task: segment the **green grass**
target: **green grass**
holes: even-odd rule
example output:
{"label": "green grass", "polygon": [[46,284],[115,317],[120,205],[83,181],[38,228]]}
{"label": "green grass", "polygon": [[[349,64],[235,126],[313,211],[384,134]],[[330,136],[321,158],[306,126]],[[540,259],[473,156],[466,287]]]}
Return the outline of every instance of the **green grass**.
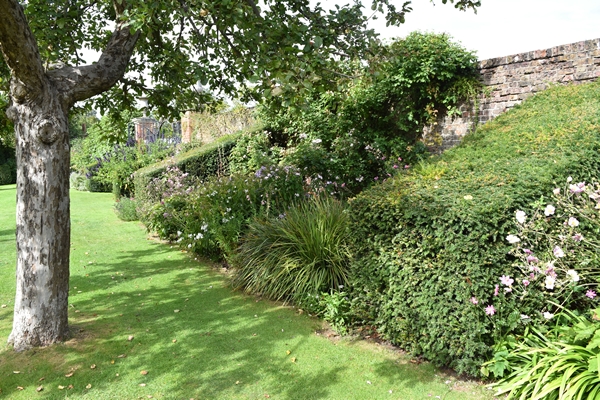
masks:
{"label": "green grass", "polygon": [[15,399],[191,399],[436,399],[482,399],[491,397],[488,391],[476,383],[460,381],[437,370],[427,363],[415,364],[405,355],[388,347],[359,340],[343,339],[332,340],[316,333],[322,326],[318,320],[281,305],[231,291],[224,276],[205,263],[195,261],[177,249],[149,239],[138,223],[120,221],[113,211],[112,194],[72,192],[72,231],[70,321],[73,337],[66,343],[20,353],[16,353],[5,344],[11,329],[14,300],[15,230],[15,190],[13,186],[0,186],[0,304],[7,306],[0,309],[0,398]]}

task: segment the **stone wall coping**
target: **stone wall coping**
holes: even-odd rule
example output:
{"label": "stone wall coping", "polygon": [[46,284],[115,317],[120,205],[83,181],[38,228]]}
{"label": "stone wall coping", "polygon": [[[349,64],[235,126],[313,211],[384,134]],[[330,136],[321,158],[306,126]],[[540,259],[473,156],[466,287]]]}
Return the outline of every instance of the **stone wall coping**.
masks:
{"label": "stone wall coping", "polygon": [[600,38],[594,39],[577,42],[569,44],[556,46],[543,50],[536,50],[512,55],[483,60],[479,61],[478,66],[483,73],[485,69],[494,68],[502,65],[506,65],[528,61],[550,58],[568,54],[577,53],[584,51],[600,50]]}

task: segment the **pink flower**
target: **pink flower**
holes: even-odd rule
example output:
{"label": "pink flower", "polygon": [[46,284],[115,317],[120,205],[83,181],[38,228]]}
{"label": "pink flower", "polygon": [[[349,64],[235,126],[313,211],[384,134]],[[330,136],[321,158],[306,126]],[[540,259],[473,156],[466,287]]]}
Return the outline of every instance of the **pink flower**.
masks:
{"label": "pink flower", "polygon": [[398,167],[398,165],[394,164],[393,167],[395,169],[399,168]]}
{"label": "pink flower", "polygon": [[596,292],[592,290],[587,290],[586,294],[585,294],[588,298],[593,299],[597,296]]}
{"label": "pink flower", "polygon": [[530,283],[530,281],[526,279],[523,279],[522,284],[523,282],[523,286],[527,287]]}
{"label": "pink flower", "polygon": [[533,254],[533,252],[529,249],[523,249],[523,252],[526,254]]}
{"label": "pink flower", "polygon": [[573,193],[582,193],[585,189],[585,182],[579,182],[581,183],[573,184],[569,185],[569,190]]}
{"label": "pink flower", "polygon": [[479,304],[478,303],[478,299],[475,297],[471,297],[470,302],[475,305]]}
{"label": "pink flower", "polygon": [[499,285],[495,285],[495,287],[494,296],[498,296],[499,292]]}
{"label": "pink flower", "polygon": [[528,263],[538,263],[539,261],[540,260],[536,257],[532,255],[528,255],[526,259]]}
{"label": "pink flower", "polygon": [[408,169],[411,167],[409,165],[405,165],[404,168],[404,169]]}
{"label": "pink flower", "polygon": [[488,315],[494,315],[496,312],[496,310],[493,305],[488,305],[485,309],[485,313]]}
{"label": "pink flower", "polygon": [[514,281],[510,276],[504,275],[500,277],[501,284],[502,284],[506,286],[511,286],[514,282]]}
{"label": "pink flower", "polygon": [[572,238],[574,241],[579,242],[583,240],[583,235],[580,233],[576,233],[578,234],[575,234]]}

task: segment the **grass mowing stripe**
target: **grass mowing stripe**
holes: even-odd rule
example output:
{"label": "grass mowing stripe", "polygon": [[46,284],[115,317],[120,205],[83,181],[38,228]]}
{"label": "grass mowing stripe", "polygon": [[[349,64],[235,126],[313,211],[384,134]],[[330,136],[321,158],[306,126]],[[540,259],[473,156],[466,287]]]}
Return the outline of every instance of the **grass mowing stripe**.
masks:
{"label": "grass mowing stripe", "polygon": [[[140,398],[171,399],[422,399],[439,396],[445,399],[483,399],[492,397],[482,386],[448,377],[426,363],[416,365],[399,352],[375,344],[347,339],[333,341],[315,333],[321,323],[290,308],[231,291],[224,276],[169,245],[149,240],[139,223],[119,221],[112,211],[112,194],[72,192],[72,236],[70,302],[70,321],[73,338],[64,344],[18,353],[5,346],[0,351],[0,398],[16,399],[136,399]],[[0,309],[0,342],[5,343],[11,328],[14,299],[14,266],[15,260],[14,227],[15,185],[0,187],[0,302],[8,306]]]}

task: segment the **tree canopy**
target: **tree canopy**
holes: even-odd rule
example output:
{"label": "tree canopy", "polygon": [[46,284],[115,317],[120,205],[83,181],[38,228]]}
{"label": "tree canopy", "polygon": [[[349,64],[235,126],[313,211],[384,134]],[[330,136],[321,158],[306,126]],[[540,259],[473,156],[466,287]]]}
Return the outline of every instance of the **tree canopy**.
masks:
{"label": "tree canopy", "polygon": [[[143,94],[150,97],[150,105],[161,115],[176,115],[184,109],[197,109],[208,100],[208,92],[199,92],[197,83],[226,95],[241,95],[246,100],[272,95],[296,96],[313,87],[327,87],[336,75],[335,60],[363,56],[376,40],[377,34],[366,27],[368,20],[382,13],[389,24],[403,23],[406,13],[411,10],[409,0],[396,7],[391,0],[373,0],[368,17],[361,1],[327,10],[321,4],[311,5],[308,0],[265,1],[243,0],[152,0],[90,0],[60,1],[31,0],[21,2],[45,69],[57,68],[63,64],[78,66],[84,65],[82,48],[102,52],[106,50],[116,23],[125,23],[131,31],[139,33],[125,76],[119,78],[112,87],[95,100],[95,105],[103,112],[134,106],[135,99]],[[465,0],[449,0],[459,9],[476,9],[481,1]],[[0,90],[7,91],[9,70],[0,60]]]}

